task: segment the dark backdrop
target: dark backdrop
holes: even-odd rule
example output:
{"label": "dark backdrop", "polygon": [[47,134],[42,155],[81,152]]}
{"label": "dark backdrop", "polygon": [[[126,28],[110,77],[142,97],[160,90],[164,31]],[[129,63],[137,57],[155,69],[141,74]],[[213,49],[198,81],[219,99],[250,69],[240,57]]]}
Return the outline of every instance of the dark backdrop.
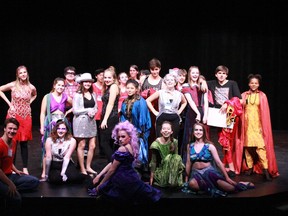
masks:
{"label": "dark backdrop", "polygon": [[[140,0],[128,1],[63,1],[51,2],[15,1],[11,0],[0,3],[0,69],[1,73],[0,86],[15,79],[15,73],[18,66],[23,64],[28,67],[31,83],[37,87],[38,97],[32,105],[33,121],[35,125],[39,125],[39,115],[42,97],[51,89],[54,78],[58,76],[64,77],[63,72],[64,67],[71,65],[75,66],[78,73],[88,72],[93,73],[96,68],[114,65],[117,71],[129,71],[129,64],[135,64],[141,68],[147,68],[148,61],[154,57],[158,58],[162,64],[161,76],[167,73],[170,68],[178,67],[188,69],[192,65],[198,65],[202,73],[207,79],[214,79],[214,69],[222,63],[230,69],[229,78],[238,81],[241,92],[248,89],[247,75],[251,73],[260,73],[264,79],[261,88],[267,95],[270,105],[273,130],[287,130],[287,120],[284,103],[288,102],[284,88],[287,84],[286,73],[286,61],[288,57],[288,40],[286,31],[287,23],[284,1],[188,1],[181,0],[172,2]],[[4,120],[8,107],[4,101],[0,99],[0,122]]]}

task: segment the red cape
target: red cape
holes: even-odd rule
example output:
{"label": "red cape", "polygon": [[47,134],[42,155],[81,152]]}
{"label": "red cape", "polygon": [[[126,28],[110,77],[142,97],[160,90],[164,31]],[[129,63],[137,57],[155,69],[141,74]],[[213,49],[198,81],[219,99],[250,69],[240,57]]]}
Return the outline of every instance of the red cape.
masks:
{"label": "red cape", "polygon": [[[279,176],[279,172],[275,155],[274,145],[271,122],[269,105],[267,97],[265,93],[259,90],[260,102],[260,110],[259,108],[261,123],[262,121],[262,127],[263,135],[266,151],[268,162],[268,170],[271,176],[275,177]],[[242,160],[243,152],[244,135],[245,121],[244,117],[245,113],[245,109],[243,109],[243,113],[240,117],[239,128],[236,133],[236,142],[235,149],[233,157],[235,169],[236,173],[239,174],[247,169],[247,167],[244,160]],[[259,161],[254,165],[254,172],[259,173],[257,174],[262,174],[262,167]],[[245,107],[245,103],[247,96],[252,92],[247,91],[242,93],[242,103]]]}

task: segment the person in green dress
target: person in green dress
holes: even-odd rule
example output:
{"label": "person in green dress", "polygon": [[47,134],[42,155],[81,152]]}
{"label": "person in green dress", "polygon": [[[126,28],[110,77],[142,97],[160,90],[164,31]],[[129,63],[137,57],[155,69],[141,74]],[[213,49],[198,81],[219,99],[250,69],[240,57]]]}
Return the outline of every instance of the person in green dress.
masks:
{"label": "person in green dress", "polygon": [[182,157],[178,153],[178,139],[173,138],[173,134],[172,125],[169,121],[163,121],[160,132],[162,136],[158,137],[151,145],[150,148],[152,153],[151,158],[149,165],[150,169],[150,184],[162,187],[181,187],[183,184],[183,174],[185,167],[182,161]]}

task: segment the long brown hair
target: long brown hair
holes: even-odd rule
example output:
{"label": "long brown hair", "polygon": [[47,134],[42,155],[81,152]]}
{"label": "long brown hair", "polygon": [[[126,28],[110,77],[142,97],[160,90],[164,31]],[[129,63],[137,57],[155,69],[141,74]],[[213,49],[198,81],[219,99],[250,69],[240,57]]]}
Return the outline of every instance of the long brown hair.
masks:
{"label": "long brown hair", "polygon": [[64,137],[64,140],[69,140],[72,136],[71,132],[70,132],[68,124],[63,120],[61,118],[61,120],[59,119],[56,123],[56,124],[53,128],[51,132],[50,136],[53,142],[56,142],[57,138],[58,140],[57,127],[58,129],[59,125],[64,124],[66,128],[66,133]]}
{"label": "long brown hair", "polygon": [[196,122],[193,126],[192,130],[192,134],[188,143],[194,142],[195,140],[194,131],[196,126],[201,126],[203,130],[203,136],[202,138],[204,143],[208,143],[213,144],[213,142],[208,139],[207,134],[206,128],[205,125],[199,122]]}

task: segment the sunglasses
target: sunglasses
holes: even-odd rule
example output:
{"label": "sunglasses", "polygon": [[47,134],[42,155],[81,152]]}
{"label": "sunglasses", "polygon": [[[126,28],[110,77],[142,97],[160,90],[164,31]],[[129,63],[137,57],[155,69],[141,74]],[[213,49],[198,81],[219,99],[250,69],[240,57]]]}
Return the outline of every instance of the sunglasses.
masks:
{"label": "sunglasses", "polygon": [[74,75],[75,75],[75,72],[66,72],[66,76],[67,74]]}

